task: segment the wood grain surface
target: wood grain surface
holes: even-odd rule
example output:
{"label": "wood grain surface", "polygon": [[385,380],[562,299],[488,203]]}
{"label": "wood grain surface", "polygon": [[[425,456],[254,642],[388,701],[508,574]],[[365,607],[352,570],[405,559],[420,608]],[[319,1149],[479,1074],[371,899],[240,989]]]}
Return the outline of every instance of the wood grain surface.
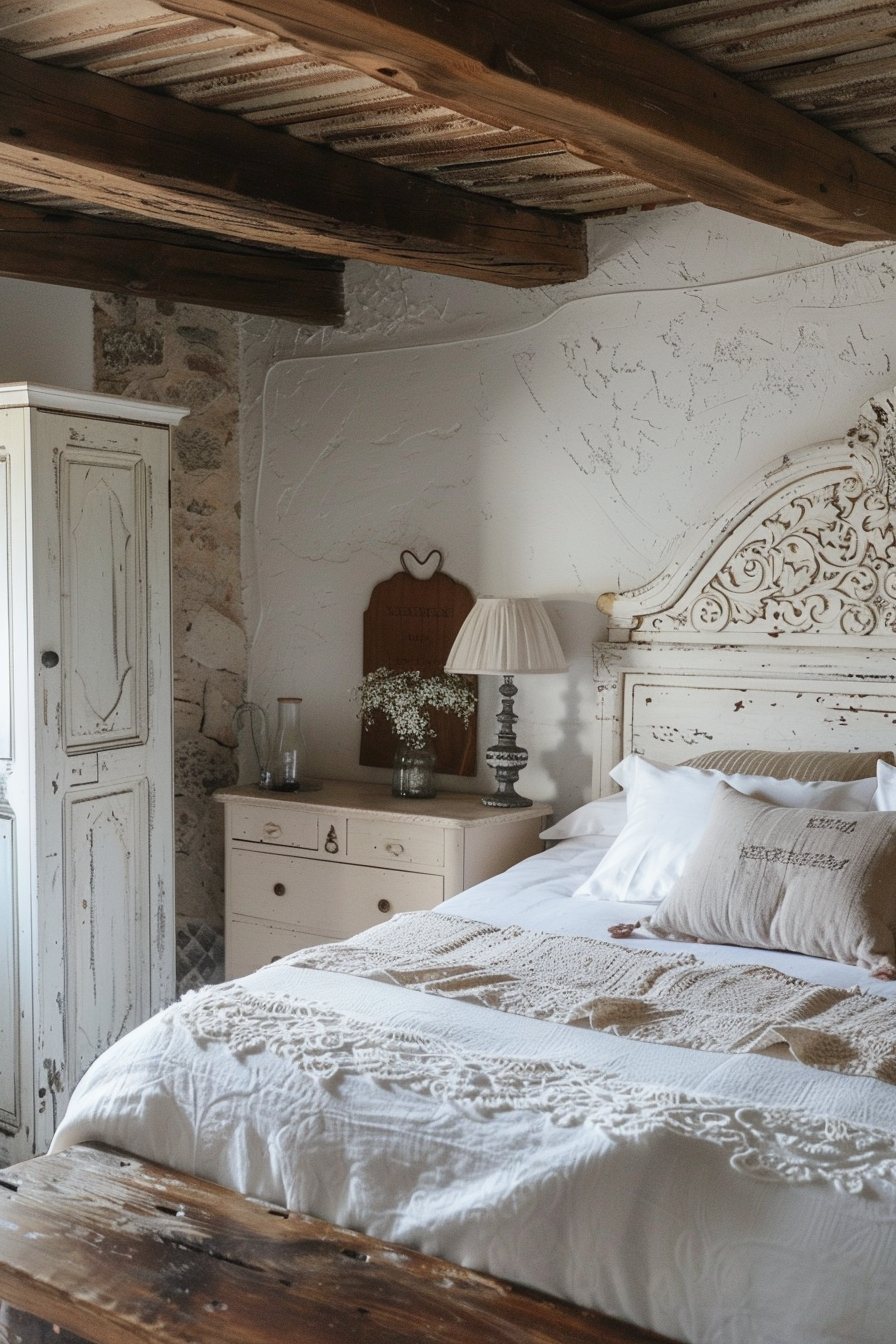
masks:
{"label": "wood grain surface", "polygon": [[[314,54],[338,61],[437,100],[440,104],[495,125],[521,125],[564,143],[573,153],[609,169],[738,214],[834,243],[896,238],[896,168],[848,140],[740,82],[656,40],[603,17],[593,0],[585,7],[569,0],[408,0],[167,0],[167,7],[221,21],[240,22],[286,36]],[[631,12],[634,7],[609,3],[609,13]]]}
{"label": "wood grain surface", "polygon": [[[470,588],[440,571],[422,580],[402,570],[375,586],[363,619],[363,670],[365,674],[385,666],[396,671],[419,671],[426,676],[444,672],[445,661],[456,636],[475,600]],[[461,719],[444,711],[434,711],[430,721],[435,730],[436,772],[467,777],[476,774],[477,717],[475,713],[466,729]],[[398,741],[386,721],[380,717],[370,729],[362,728],[359,759],[362,765],[391,767]],[[477,679],[469,678],[474,687]]]}
{"label": "wood grain surface", "polygon": [[80,1146],[0,1171],[0,1300],[98,1344],[379,1344],[646,1344],[661,1337],[599,1314],[430,1257],[255,1200],[126,1154],[91,1146]]}
{"label": "wood grain surface", "polygon": [[319,258],[254,249],[192,233],[34,207],[0,200],[0,275],[16,278],[138,296],[208,305],[311,324],[340,326],[343,320],[342,263],[334,258]]}
{"label": "wood grain surface", "polygon": [[583,221],[553,217],[493,200],[372,162],[357,160],[274,129],[257,127],[237,116],[196,106],[86,71],[61,69],[0,51],[0,188],[44,193],[79,210],[106,212],[124,219],[210,234],[239,242],[388,263],[524,286],[576,279],[588,273]]}

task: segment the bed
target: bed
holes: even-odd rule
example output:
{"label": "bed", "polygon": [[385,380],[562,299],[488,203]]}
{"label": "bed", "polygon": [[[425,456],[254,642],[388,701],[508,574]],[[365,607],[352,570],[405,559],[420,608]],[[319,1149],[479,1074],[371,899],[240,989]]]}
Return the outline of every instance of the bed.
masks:
{"label": "bed", "polygon": [[[873,960],[862,966],[796,952],[651,936],[656,904],[581,895],[618,836],[592,832],[572,837],[427,914],[404,915],[345,945],[306,950],[231,985],[202,991],[135,1030],[104,1055],[81,1082],[54,1140],[54,1153],[94,1140],[252,1196],[599,1311],[686,1344],[871,1344],[891,1338],[896,1304],[896,981],[877,978]],[[653,583],[633,594],[603,596],[611,637],[595,649],[596,726],[595,793],[611,805],[619,761],[648,757],[659,769],[718,750],[883,754],[896,742],[896,402],[884,395],[867,402],[847,439],[794,453],[732,496],[718,522]],[[815,793],[791,806],[846,832],[861,809],[890,826],[883,765],[857,804]],[[748,1006],[719,1010],[718,987],[752,988]]]}

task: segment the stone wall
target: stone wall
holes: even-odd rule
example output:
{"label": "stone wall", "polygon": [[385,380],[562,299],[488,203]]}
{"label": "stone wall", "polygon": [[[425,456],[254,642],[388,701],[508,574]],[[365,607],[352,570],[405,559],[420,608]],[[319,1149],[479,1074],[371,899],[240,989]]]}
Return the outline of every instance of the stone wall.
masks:
{"label": "stone wall", "polygon": [[[238,447],[238,319],[236,314],[175,303],[94,294],[95,382],[96,391],[189,407],[190,414],[174,432],[172,462],[173,607],[176,864],[176,905],[180,953],[192,943],[192,967],[203,963],[201,978],[216,978],[223,924],[223,840],[221,808],[210,800],[214,789],[237,780],[233,711],[245,696],[246,649],[241,598],[240,547],[240,493]],[[180,956],[181,980],[187,967]]]}

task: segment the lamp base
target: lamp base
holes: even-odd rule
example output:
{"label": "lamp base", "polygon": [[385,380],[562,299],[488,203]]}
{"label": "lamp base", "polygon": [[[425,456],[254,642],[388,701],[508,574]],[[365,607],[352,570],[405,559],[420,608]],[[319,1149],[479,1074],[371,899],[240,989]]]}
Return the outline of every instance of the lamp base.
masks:
{"label": "lamp base", "polygon": [[533,800],[512,791],[506,794],[497,794],[481,797],[482,805],[499,808],[525,808],[533,806]]}
{"label": "lamp base", "polygon": [[532,800],[517,794],[514,786],[528,760],[528,752],[517,744],[513,727],[518,718],[513,713],[513,698],[517,691],[509,674],[506,674],[499,691],[502,697],[502,708],[497,717],[499,730],[497,743],[488,749],[485,759],[496,775],[498,785],[495,794],[481,798],[482,803],[487,806],[503,808],[523,808],[532,806]]}

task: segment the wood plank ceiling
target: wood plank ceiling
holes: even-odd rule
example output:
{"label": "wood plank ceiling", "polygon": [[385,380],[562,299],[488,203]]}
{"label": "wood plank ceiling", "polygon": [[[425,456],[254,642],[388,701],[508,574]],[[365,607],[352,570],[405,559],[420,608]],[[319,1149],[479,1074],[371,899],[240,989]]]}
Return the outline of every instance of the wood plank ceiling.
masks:
{"label": "wood plank ceiling", "polygon": [[[896,238],[896,2],[828,0],[701,0],[683,5],[641,0],[238,0],[0,0],[0,201],[0,272],[185,298],[318,321],[338,320],[340,257],[360,257],[516,285],[554,283],[583,275],[586,264],[581,218],[695,199],[833,242]],[[54,264],[40,277],[40,236],[53,238]]]}

